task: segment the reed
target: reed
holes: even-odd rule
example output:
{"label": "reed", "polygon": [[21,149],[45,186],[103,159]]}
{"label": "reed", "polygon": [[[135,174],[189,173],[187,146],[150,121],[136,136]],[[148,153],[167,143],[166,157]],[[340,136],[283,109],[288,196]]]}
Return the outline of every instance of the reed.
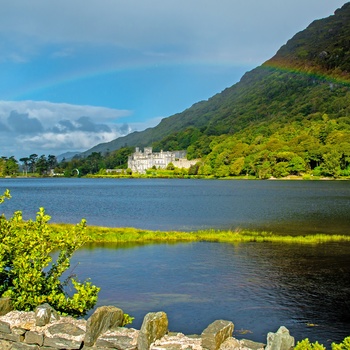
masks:
{"label": "reed", "polygon": [[[113,228],[93,226],[86,226],[87,233],[92,242],[107,242],[122,243],[133,242],[141,243],[164,242],[195,242],[197,241],[237,243],[242,242],[266,242],[287,243],[310,244],[317,244],[331,242],[343,242],[350,241],[350,235],[311,234],[309,235],[279,235],[268,232],[264,232],[244,230],[217,230],[211,229],[188,232],[174,231],[157,231],[145,230],[134,228]],[[51,224],[55,231],[58,232],[61,230],[68,230],[74,225],[68,224]]]}

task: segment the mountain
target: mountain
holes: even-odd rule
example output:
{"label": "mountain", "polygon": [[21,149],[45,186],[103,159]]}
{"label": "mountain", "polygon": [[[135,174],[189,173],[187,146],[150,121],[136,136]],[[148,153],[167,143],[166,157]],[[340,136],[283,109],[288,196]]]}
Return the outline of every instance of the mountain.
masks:
{"label": "mountain", "polygon": [[61,154],[56,157],[58,162],[62,162],[60,161],[65,160],[67,161],[70,160],[75,157],[80,155],[80,152],[76,152],[72,151],[73,152],[68,152]]}
{"label": "mountain", "polygon": [[[332,143],[337,145],[350,136],[350,3],[347,3],[330,17],[314,21],[304,30],[298,33],[279,49],[275,56],[260,66],[245,74],[238,83],[215,95],[206,101],[202,101],[182,112],[162,120],[156,127],[140,132],[135,132],[107,143],[97,145],[81,155],[86,156],[94,152],[113,151],[126,145],[143,147],[152,145],[155,150],[166,150],[187,149],[189,158],[203,158],[208,167],[217,169],[221,166],[217,157],[224,152],[229,153],[221,165],[228,167],[236,160],[243,157],[246,165],[249,156],[261,148],[270,154],[265,156],[259,155],[267,162],[289,162],[293,154],[303,159],[306,168],[312,170],[325,161],[323,154],[329,154]],[[326,145],[325,151],[313,159],[305,155],[310,153],[309,148],[298,151],[296,138],[304,134],[313,139],[306,141],[321,150]],[[266,146],[272,139],[278,139],[280,147],[284,147],[291,155],[276,159],[275,150]],[[231,148],[241,142],[249,148],[250,153],[244,152],[237,158],[232,155]],[[348,153],[338,156],[343,159],[342,168],[347,167],[350,161],[350,144]],[[245,168],[253,172],[265,161],[261,160],[253,166]],[[215,151],[215,147],[223,150],[220,154]]]}

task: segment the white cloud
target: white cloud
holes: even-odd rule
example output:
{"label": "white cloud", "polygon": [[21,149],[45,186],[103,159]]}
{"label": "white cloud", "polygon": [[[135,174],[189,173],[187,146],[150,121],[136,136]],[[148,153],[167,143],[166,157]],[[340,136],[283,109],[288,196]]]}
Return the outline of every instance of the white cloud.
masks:
{"label": "white cloud", "polygon": [[84,151],[94,146],[99,143],[107,142],[124,135],[134,129],[128,125],[118,120],[131,114],[130,111],[91,106],[82,106],[66,104],[59,104],[47,102],[25,101],[0,101],[0,123],[1,129],[0,148],[3,155],[7,156],[14,155],[18,157],[29,155],[28,153],[48,154],[49,153],[57,155],[64,152],[73,150],[78,151]]}
{"label": "white cloud", "polygon": [[14,110],[20,113],[28,114],[32,118],[36,118],[48,127],[49,127],[63,119],[77,119],[83,116],[88,116],[100,122],[112,122],[124,117],[131,115],[132,112],[127,110],[121,110],[103,107],[83,105],[75,105],[64,103],[55,103],[44,101],[0,101],[0,121],[7,117]]}

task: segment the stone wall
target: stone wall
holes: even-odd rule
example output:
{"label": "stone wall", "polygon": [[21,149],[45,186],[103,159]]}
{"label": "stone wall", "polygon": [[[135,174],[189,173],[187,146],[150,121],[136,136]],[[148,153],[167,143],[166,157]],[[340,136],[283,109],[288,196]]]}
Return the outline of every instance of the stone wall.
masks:
{"label": "stone wall", "polygon": [[[218,320],[209,325],[200,335],[187,336],[181,333],[169,333],[167,315],[162,311],[149,313],[145,316],[140,330],[122,327],[124,314],[122,310],[113,306],[103,306],[98,308],[88,320],[60,316],[49,304],[40,305],[34,312],[9,311],[8,307],[3,307],[0,300],[0,326],[0,350],[16,350],[43,349],[47,350],[62,349],[107,350],[113,349],[124,350],[229,350],[256,350],[265,348],[265,344],[256,343],[248,340],[238,340],[232,337],[234,325],[231,321]],[[266,350],[289,350],[294,347],[294,338],[290,336],[288,330],[283,326],[275,333],[268,333]]]}

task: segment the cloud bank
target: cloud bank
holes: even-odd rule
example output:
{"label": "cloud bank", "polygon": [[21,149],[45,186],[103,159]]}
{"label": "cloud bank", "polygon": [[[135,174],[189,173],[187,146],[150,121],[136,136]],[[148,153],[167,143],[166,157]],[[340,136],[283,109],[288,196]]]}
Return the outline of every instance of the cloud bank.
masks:
{"label": "cloud bank", "polygon": [[[14,155],[18,157],[23,157],[33,153],[58,155],[67,151],[84,151],[100,143],[109,141],[139,129],[142,125],[131,125],[121,122],[122,118],[130,115],[131,111],[89,106],[79,106],[67,104],[60,104],[47,102],[25,101],[0,101],[0,121],[1,155]],[[21,150],[19,155],[17,149]]]}

